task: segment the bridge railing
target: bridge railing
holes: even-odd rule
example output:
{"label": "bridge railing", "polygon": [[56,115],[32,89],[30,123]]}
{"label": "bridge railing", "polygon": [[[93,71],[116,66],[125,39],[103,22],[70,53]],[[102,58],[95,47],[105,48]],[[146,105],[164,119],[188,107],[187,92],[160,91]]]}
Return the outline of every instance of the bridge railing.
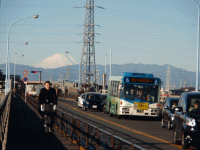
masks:
{"label": "bridge railing", "polygon": [[[54,118],[54,128],[58,128],[60,130],[61,134],[64,134],[66,139],[70,138],[71,145],[74,142],[78,143],[77,144],[77,150],[81,149],[82,148],[92,150],[139,150],[143,150],[145,149],[137,145],[123,139],[117,136],[103,130],[72,115],[68,114],[60,109],[56,109],[56,110]],[[38,110],[39,106],[39,104],[38,100],[28,95],[26,101],[30,104],[36,109]],[[58,106],[57,106],[57,108],[62,108]]]}
{"label": "bridge railing", "polygon": [[61,133],[65,134],[66,139],[67,138],[69,137],[71,141],[71,145],[75,140],[77,143],[77,149],[80,149],[80,147],[91,150],[125,150],[123,149],[130,150],[134,150],[138,149],[140,150],[144,150],[144,149],[137,145],[123,139],[117,136],[103,130],[78,118],[66,113],[59,109],[57,109],[56,112],[54,126],[60,129]]}
{"label": "bridge railing", "polygon": [[1,116],[0,123],[0,139],[1,149],[4,150],[6,149],[7,141],[8,129],[10,116],[11,104],[12,95],[11,93],[13,92],[9,92],[0,102],[0,118]]}
{"label": "bridge railing", "polygon": [[22,93],[21,96],[25,101],[26,102],[30,104],[35,110],[39,110],[40,106],[39,105],[39,100],[38,99],[28,95],[25,97],[24,93]]}
{"label": "bridge railing", "polygon": [[75,140],[77,143],[77,149],[81,149],[79,148],[81,147],[85,149],[96,150],[125,150],[123,149],[130,150],[134,150],[138,149],[143,150],[145,149],[137,145],[123,139],[117,136],[103,130],[78,118],[66,113],[59,109],[57,109],[56,112],[54,126],[60,129],[61,133],[65,134],[66,139],[67,138],[69,137],[71,141],[71,145]]}

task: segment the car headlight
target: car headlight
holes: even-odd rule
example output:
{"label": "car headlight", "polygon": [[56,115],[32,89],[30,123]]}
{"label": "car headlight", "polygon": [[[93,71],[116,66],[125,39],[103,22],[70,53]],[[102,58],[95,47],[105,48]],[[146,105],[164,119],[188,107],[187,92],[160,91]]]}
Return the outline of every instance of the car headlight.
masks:
{"label": "car headlight", "polygon": [[86,101],[86,104],[89,104],[89,101]]}
{"label": "car headlight", "polygon": [[196,124],[196,122],[194,118],[191,118],[187,117],[186,120],[186,125],[194,127]]}
{"label": "car headlight", "polygon": [[175,115],[173,114],[171,114],[171,120],[174,121],[175,117]]}

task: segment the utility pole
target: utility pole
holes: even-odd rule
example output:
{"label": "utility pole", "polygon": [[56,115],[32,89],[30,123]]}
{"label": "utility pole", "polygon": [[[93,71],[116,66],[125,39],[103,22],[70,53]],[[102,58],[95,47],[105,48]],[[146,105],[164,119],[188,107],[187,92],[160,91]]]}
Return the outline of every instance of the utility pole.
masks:
{"label": "utility pole", "polygon": [[67,82],[69,82],[70,78],[70,69],[68,64],[67,73]]}
{"label": "utility pole", "polygon": [[184,79],[184,88],[186,88],[186,79]]}
{"label": "utility pole", "polygon": [[107,55],[105,55],[105,75],[106,73],[106,59]]}
{"label": "utility pole", "polygon": [[96,79],[98,86],[98,92],[99,90],[99,83],[100,75],[99,77],[100,73],[100,70],[97,70],[97,77],[96,75],[97,79]]}
{"label": "utility pole", "polygon": [[60,82],[62,82],[62,75],[60,75]]}
{"label": "utility pole", "polygon": [[39,71],[39,80],[41,84],[41,72],[43,71]]}
{"label": "utility pole", "polygon": [[[80,66],[81,83],[86,84],[85,82],[87,81],[89,85],[90,86],[91,86],[90,84],[92,80],[92,78],[93,76],[94,84],[96,84],[96,73],[95,54],[95,47],[94,42],[95,44],[94,37],[94,25],[95,27],[94,20],[94,9],[95,5],[94,4],[94,0],[86,0],[85,11],[85,15],[84,32],[82,54]],[[89,80],[86,80],[87,79]]]}
{"label": "utility pole", "polygon": [[193,0],[193,1],[196,5],[198,9],[198,25],[197,40],[197,60],[196,75],[196,91],[200,90],[199,89],[199,46],[200,40],[199,36],[200,32],[200,21],[199,10],[200,8],[198,4]]}
{"label": "utility pole", "polygon": [[182,79],[180,79],[180,88],[182,88]]}
{"label": "utility pole", "polygon": [[174,82],[173,89],[174,91],[176,87],[176,84]]}
{"label": "utility pole", "polygon": [[169,93],[170,87],[170,67],[168,63],[167,77],[166,84],[166,89]]}

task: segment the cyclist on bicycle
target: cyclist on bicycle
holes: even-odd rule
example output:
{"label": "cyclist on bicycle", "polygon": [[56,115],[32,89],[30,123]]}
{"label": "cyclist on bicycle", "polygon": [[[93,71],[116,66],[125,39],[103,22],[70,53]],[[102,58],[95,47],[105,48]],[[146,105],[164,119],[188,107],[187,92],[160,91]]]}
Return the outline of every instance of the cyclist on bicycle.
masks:
{"label": "cyclist on bicycle", "polygon": [[[39,99],[39,103],[42,109],[43,105],[41,104],[51,104],[55,105],[53,107],[54,111],[55,111],[57,103],[57,97],[55,89],[50,87],[51,85],[50,81],[46,81],[44,86],[45,87],[40,90]],[[54,119],[54,115],[53,111],[50,115],[51,121],[49,125],[49,131],[52,132],[53,132],[53,125]],[[42,120],[44,123],[44,113],[42,113]]]}

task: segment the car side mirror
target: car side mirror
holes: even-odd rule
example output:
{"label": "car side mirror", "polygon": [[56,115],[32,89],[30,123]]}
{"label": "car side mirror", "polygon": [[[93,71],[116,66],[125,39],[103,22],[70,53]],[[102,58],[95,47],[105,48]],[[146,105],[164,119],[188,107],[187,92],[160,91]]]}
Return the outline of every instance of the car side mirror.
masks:
{"label": "car side mirror", "polygon": [[164,109],[168,109],[170,107],[166,106],[165,105]]}

